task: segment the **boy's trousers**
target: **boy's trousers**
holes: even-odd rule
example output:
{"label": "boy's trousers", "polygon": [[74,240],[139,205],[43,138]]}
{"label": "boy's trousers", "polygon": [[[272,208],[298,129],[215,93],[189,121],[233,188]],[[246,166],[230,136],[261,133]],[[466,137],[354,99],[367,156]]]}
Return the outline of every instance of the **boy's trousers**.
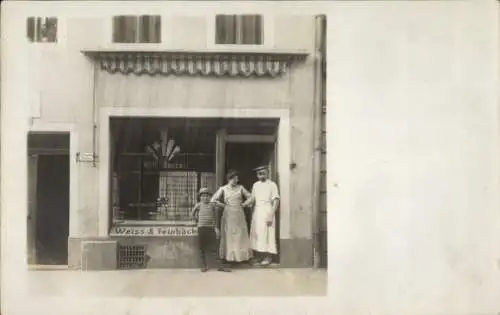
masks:
{"label": "boy's trousers", "polygon": [[204,267],[215,268],[219,268],[223,267],[221,262],[218,256],[218,240],[216,235],[215,228],[211,227],[198,227],[198,243],[202,265]]}

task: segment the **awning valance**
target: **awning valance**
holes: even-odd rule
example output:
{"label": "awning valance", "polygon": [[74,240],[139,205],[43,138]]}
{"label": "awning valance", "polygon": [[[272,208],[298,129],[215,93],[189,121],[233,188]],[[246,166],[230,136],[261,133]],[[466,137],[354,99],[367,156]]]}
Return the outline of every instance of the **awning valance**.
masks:
{"label": "awning valance", "polygon": [[109,73],[144,75],[165,75],[212,76],[219,77],[223,76],[258,77],[276,77],[285,74],[293,63],[297,61],[304,61],[308,53],[300,52],[287,53],[267,52],[252,53],[234,52],[187,52],[155,51],[151,52],[139,51],[82,51],[85,55],[97,61],[100,69]]}

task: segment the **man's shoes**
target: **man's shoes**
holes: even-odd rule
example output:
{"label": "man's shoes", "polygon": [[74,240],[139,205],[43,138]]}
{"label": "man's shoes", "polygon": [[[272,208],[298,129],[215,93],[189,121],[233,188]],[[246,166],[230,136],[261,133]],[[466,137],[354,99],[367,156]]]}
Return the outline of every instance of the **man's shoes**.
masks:
{"label": "man's shoes", "polygon": [[256,267],[260,266],[260,261],[254,258],[255,259],[251,259],[250,261],[250,265]]}
{"label": "man's shoes", "polygon": [[269,266],[271,264],[272,260],[268,257],[263,260],[262,261],[260,264],[262,266]]}
{"label": "man's shoes", "polygon": [[232,272],[232,270],[228,268],[221,267],[217,269],[218,271],[223,272]]}
{"label": "man's shoes", "polygon": [[208,270],[209,269],[205,266],[201,268],[201,272],[207,272]]}

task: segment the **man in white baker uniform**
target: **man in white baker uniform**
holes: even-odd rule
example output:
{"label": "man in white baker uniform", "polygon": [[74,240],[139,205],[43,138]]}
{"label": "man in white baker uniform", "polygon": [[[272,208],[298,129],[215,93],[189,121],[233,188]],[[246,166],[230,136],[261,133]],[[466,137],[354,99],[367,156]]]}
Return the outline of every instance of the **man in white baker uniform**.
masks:
{"label": "man in white baker uniform", "polygon": [[255,253],[254,265],[268,266],[272,261],[272,255],[277,254],[276,233],[276,222],[275,215],[279,205],[279,194],[277,185],[268,178],[268,166],[260,166],[254,169],[257,174],[258,181],[253,184],[252,191],[252,197],[254,205],[254,209],[251,223],[250,234],[250,239],[251,247]]}

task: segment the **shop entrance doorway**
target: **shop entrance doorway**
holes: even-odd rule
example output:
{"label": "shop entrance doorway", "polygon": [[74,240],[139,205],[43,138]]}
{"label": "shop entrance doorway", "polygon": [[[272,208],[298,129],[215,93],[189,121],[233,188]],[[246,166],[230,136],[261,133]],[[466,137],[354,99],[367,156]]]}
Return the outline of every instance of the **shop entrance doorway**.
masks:
{"label": "shop entrance doorway", "polygon": [[69,133],[29,133],[28,138],[28,192],[27,241],[28,263],[39,265],[67,265],[68,250],[67,243],[69,232],[69,182],[70,178],[69,165],[69,147],[70,137]]}
{"label": "shop entrance doorway", "polygon": [[[226,137],[225,156],[225,174],[229,169],[236,170],[239,174],[239,178],[240,184],[244,186],[250,193],[253,185],[257,180],[256,175],[253,169],[258,166],[263,165],[269,165],[270,179],[278,183],[276,161],[277,163],[276,150],[276,141],[274,136],[250,135],[237,135],[233,136],[229,135]],[[251,209],[245,209],[245,215],[249,232],[253,213]],[[276,218],[276,237],[279,253],[279,223],[280,217],[278,212]],[[277,263],[279,260],[279,255],[274,259]]]}

